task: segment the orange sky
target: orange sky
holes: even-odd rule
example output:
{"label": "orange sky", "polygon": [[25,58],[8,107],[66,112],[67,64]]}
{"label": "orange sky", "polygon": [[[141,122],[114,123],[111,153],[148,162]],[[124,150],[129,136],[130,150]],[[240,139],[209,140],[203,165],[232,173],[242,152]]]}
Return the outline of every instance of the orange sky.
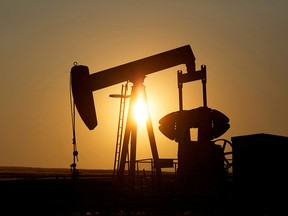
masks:
{"label": "orange sky", "polygon": [[[96,72],[189,44],[195,54],[197,70],[204,63],[207,67],[207,84],[208,106],[224,113],[230,118],[230,129],[221,137],[229,140],[234,136],[258,133],[265,133],[288,136],[287,66],[288,46],[287,42],[288,34],[288,1],[245,1],[241,2],[221,1],[163,1],[77,1],[73,0],[51,1],[0,1],[1,45],[1,73],[0,98],[1,102],[0,145],[0,166],[60,167],[68,168],[72,162],[72,129],[70,105],[69,74],[74,61],[88,66],[91,74]],[[99,124],[93,131],[89,131],[78,116],[76,120],[76,134],[79,157],[78,168],[113,168],[119,104],[119,100],[108,96],[113,93],[120,93],[121,84],[93,92]],[[158,131],[158,120],[165,115],[178,109],[178,96],[176,72],[184,67],[179,66],[148,75],[144,83],[147,91],[159,156],[177,158],[177,143],[169,140]],[[198,108],[202,102],[201,83],[193,82],[184,86],[184,109]],[[137,149],[137,159],[151,157],[149,144],[145,141],[147,134],[143,133]]]}

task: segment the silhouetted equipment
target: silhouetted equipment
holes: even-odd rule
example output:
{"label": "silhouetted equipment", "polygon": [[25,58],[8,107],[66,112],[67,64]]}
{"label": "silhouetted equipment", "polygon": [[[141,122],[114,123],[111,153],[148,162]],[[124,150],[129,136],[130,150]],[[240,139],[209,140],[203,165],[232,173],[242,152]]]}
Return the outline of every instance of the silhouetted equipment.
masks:
{"label": "silhouetted equipment", "polygon": [[[210,141],[222,135],[229,129],[230,125],[228,124],[229,118],[219,111],[206,107],[199,107],[199,108],[188,110],[183,110],[171,113],[163,117],[159,122],[160,123],[159,130],[167,137],[172,140],[174,140],[179,143],[178,154],[178,171],[180,178],[184,183],[185,189],[189,188],[193,193],[209,193],[216,190],[220,186],[222,181],[224,181],[224,168],[228,174],[231,164],[226,157],[224,152],[226,143],[226,140],[223,145]],[[198,141],[192,141],[190,137],[190,128],[198,128]]]}
{"label": "silhouetted equipment", "polygon": [[129,63],[118,66],[89,75],[89,69],[87,66],[79,65],[74,65],[71,70],[72,86],[72,90],[76,107],[83,121],[90,130],[94,129],[97,125],[97,119],[92,92],[104,88],[123,82],[128,80],[134,84],[139,82],[142,83],[146,75],[182,64],[186,64],[188,74],[183,75],[184,78],[194,79],[198,77],[198,73],[195,73],[195,58],[190,46],[185,46],[168,51]]}
{"label": "silhouetted equipment", "polygon": [[[128,152],[128,145],[131,138],[131,155],[131,160],[129,164],[129,174],[133,180],[135,173],[136,145],[136,125],[132,118],[132,112],[131,107],[136,101],[137,93],[142,92],[146,96],[143,84],[146,75],[153,73],[172,67],[182,64],[186,65],[187,72],[181,76],[184,82],[192,80],[196,80],[204,77],[207,74],[203,71],[195,72],[195,58],[190,46],[186,45],[175,49],[158,54],[118,66],[92,74],[89,74],[89,70],[87,66],[79,65],[74,65],[71,70],[72,90],[76,107],[83,121],[90,130],[94,129],[98,125],[92,92],[104,88],[123,82],[128,80],[133,83],[131,94],[126,128],[125,132],[118,176],[121,178],[124,174],[125,165]],[[149,113],[148,112],[147,126],[149,139],[152,153],[157,175],[160,180],[161,174],[161,168],[159,164],[159,158],[155,138]]]}
{"label": "silhouetted equipment", "polygon": [[[75,117],[75,104],[72,95],[72,87],[71,89],[72,83],[70,79],[70,104],[71,108],[72,126],[72,132],[73,138],[72,136],[73,152],[73,163],[71,164],[70,165],[72,179],[74,179],[74,180],[78,178],[78,170],[76,168],[77,164],[75,163],[78,162],[78,154],[76,142],[76,134]],[[74,62],[74,65],[77,65],[77,62]]]}
{"label": "silhouetted equipment", "polygon": [[224,152],[224,168],[226,173],[231,176],[231,175],[233,172],[233,159],[232,150],[233,146],[232,142],[226,139],[220,138],[219,139],[215,139],[212,141],[214,144],[215,145],[220,145]]}
{"label": "silhouetted equipment", "polygon": [[[207,97],[206,84],[207,80],[206,73],[206,66],[202,65],[200,70],[195,72],[196,76],[191,76],[187,73],[183,74],[182,71],[178,71],[177,76],[178,80],[179,100],[179,111],[170,113],[159,120],[159,130],[167,137],[178,142],[178,169],[177,173],[181,183],[185,192],[200,193],[213,193],[220,188],[224,180],[224,172],[225,174],[224,162],[225,158],[223,146],[215,144],[212,140],[224,134],[229,128],[229,118],[219,111],[207,107]],[[203,106],[189,110],[183,110],[183,95],[182,91],[184,83],[195,81],[202,80]],[[191,140],[190,128],[198,128],[197,141]]]}
{"label": "silhouetted equipment", "polygon": [[[129,155],[128,169],[129,175],[132,185],[134,185],[136,150],[137,125],[132,116],[132,108],[139,94],[143,94],[147,103],[147,97],[143,84],[145,77],[149,74],[182,64],[186,65],[187,73],[177,70],[177,75],[179,95],[179,111],[174,112],[167,115],[161,119],[159,128],[162,133],[169,138],[178,142],[178,174],[183,185],[195,191],[195,189],[199,191],[204,190],[209,192],[219,185],[223,179],[224,167],[224,158],[223,146],[215,144],[212,140],[224,134],[229,128],[229,118],[222,113],[216,110],[207,107],[206,76],[206,66],[201,64],[201,69],[196,71],[195,58],[190,46],[186,45],[175,49],[118,66],[98,72],[93,74],[89,74],[89,70],[87,66],[79,65],[74,65],[71,70],[72,86],[72,90],[76,107],[83,121],[90,130],[94,129],[97,125],[97,120],[95,107],[92,92],[98,90],[126,81],[133,83],[131,91],[130,100],[121,156],[117,176],[122,179],[127,161],[127,156]],[[183,96],[182,91],[184,83],[195,81],[202,80],[203,100],[203,106],[189,110],[183,110]],[[151,120],[149,112],[146,124],[155,168],[158,179],[162,177],[161,163],[159,158]],[[198,128],[198,141],[192,141],[190,137],[190,128]],[[117,155],[121,153],[116,151],[120,149],[119,145],[116,149],[115,163],[118,162]],[[120,95],[110,95],[113,97],[127,97]],[[129,144],[130,142],[130,154],[128,154]]]}
{"label": "silhouetted equipment", "polygon": [[71,69],[71,73],[72,91],[74,99],[74,102],[80,116],[86,125],[90,130],[92,130],[98,125],[97,120],[92,92],[93,92],[92,86],[91,86],[89,77],[89,69],[87,66],[79,65],[74,65]]}
{"label": "silhouetted equipment", "polygon": [[[113,98],[120,98],[120,107],[118,121],[117,133],[116,144],[115,155],[114,159],[113,176],[114,178],[117,173],[119,169],[122,143],[124,122],[126,102],[126,99],[130,97],[130,95],[127,95],[128,86],[128,82],[127,80],[126,84],[122,84],[121,91],[121,93],[119,94],[110,94],[109,96]],[[128,159],[129,161],[129,155],[127,155]]]}
{"label": "silhouetted equipment", "polygon": [[288,190],[288,178],[286,173],[288,164],[287,160],[288,144],[288,137],[262,133],[254,134],[239,136],[235,136],[231,138],[233,145],[233,176],[235,184],[241,193],[243,195],[249,194],[249,198],[255,200],[256,198],[266,202],[271,205],[271,202],[278,202],[287,196]]}
{"label": "silhouetted equipment", "polygon": [[178,135],[177,132],[179,132],[178,127],[193,128],[208,127],[209,132],[207,135],[207,139],[211,140],[217,138],[225,133],[230,127],[229,122],[229,118],[225,115],[219,111],[206,107],[200,107],[195,109],[187,110],[183,110],[170,113],[165,116],[159,120],[159,125],[160,123],[159,129],[165,136],[172,140],[177,140]]}

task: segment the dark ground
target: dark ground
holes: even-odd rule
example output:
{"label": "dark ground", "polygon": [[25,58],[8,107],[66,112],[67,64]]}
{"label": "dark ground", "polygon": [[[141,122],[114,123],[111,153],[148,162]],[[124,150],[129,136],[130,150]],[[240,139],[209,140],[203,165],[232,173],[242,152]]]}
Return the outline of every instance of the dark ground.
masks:
{"label": "dark ground", "polygon": [[263,216],[274,215],[284,215],[286,197],[280,198],[274,195],[264,195],[264,193],[260,196],[240,190],[236,189],[233,182],[227,182],[220,192],[213,194],[188,194],[183,190],[179,190],[172,176],[168,176],[161,184],[161,186],[154,184],[152,180],[142,178],[138,181],[133,191],[125,186],[119,187],[113,182],[111,172],[107,171],[88,171],[82,170],[82,175],[76,180],[71,179],[70,174],[70,170],[48,170],[40,169],[36,170],[14,171],[10,169],[6,170],[3,168],[1,172],[0,191],[1,195],[1,204],[2,212],[9,212],[5,215],[100,215],[143,215],[168,216],[193,215],[202,216],[206,215],[225,216],[259,215]]}

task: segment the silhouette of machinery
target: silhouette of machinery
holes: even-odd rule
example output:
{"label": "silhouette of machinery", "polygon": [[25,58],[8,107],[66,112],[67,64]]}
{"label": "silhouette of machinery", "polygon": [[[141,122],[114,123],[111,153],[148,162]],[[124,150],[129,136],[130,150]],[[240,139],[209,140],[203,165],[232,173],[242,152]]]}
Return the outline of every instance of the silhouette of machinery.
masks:
{"label": "silhouette of machinery", "polygon": [[[119,166],[117,174],[119,180],[123,179],[128,154],[130,158],[129,167],[129,177],[133,185],[135,173],[136,149],[137,124],[132,118],[132,108],[136,100],[139,93],[146,95],[143,83],[146,76],[152,73],[159,72],[168,68],[183,64],[186,65],[186,72],[181,71],[177,71],[179,102],[179,110],[168,114],[159,120],[159,129],[168,139],[175,140],[178,144],[178,169],[177,173],[181,182],[185,186],[196,185],[199,189],[199,183],[205,187],[221,181],[223,177],[224,169],[224,163],[228,166],[232,166],[225,159],[224,150],[225,146],[217,144],[214,139],[224,134],[229,128],[229,118],[220,112],[207,106],[206,79],[206,66],[202,65],[200,70],[196,71],[195,58],[190,45],[186,45],[178,48],[108,69],[93,74],[89,74],[89,67],[82,65],[74,65],[71,69],[71,74],[72,92],[77,110],[83,121],[90,130],[93,130],[98,124],[92,92],[117,84],[128,81],[133,84],[131,92],[130,100]],[[183,96],[182,91],[184,83],[195,81],[202,80],[203,102],[203,106],[193,109],[187,110],[183,110]],[[147,125],[147,129],[155,168],[157,176],[160,180],[162,175],[161,166],[150,116],[148,114]],[[190,128],[198,128],[198,141],[192,141],[190,135]],[[129,152],[129,143],[130,145],[130,155]]]}

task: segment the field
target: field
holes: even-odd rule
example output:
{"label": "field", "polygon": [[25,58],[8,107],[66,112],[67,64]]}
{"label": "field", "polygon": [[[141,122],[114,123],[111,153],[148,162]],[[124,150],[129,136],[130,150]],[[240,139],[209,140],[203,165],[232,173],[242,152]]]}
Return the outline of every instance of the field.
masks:
{"label": "field", "polygon": [[[71,170],[67,168],[68,169],[62,168],[45,168],[25,167],[0,167],[0,181],[11,180],[29,179],[52,178],[70,178],[71,176]],[[104,175],[112,175],[112,170],[103,170],[83,169],[79,169],[80,174],[84,177],[92,177]]]}
{"label": "field", "polygon": [[160,215],[175,216],[185,215],[202,216],[214,215],[225,216],[259,215],[266,216],[271,215],[271,209],[262,207],[264,203],[258,204],[249,196],[243,198],[235,194],[231,186],[220,194],[206,196],[200,195],[188,195],[184,193],[174,193],[178,190],[175,185],[174,177],[167,175],[160,186],[153,183],[153,180],[141,177],[137,179],[136,186],[131,190],[128,183],[121,187],[114,183],[111,170],[79,170],[79,178],[72,180],[70,169],[56,169],[40,168],[18,167],[0,167],[0,188],[2,200],[1,205],[3,212],[10,212],[11,215],[19,214],[36,215],[98,215],[151,215],[156,216]]}

